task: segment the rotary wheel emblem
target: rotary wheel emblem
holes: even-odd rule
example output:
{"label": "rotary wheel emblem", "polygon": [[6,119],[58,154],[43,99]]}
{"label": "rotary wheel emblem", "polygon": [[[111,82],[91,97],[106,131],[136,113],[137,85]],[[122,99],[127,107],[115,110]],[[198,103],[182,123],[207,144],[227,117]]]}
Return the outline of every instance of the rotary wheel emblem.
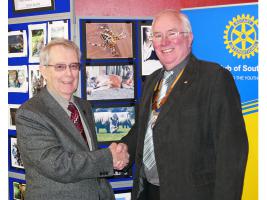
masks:
{"label": "rotary wheel emblem", "polygon": [[230,54],[231,53],[239,58],[245,59],[246,58],[250,58],[250,56],[254,56],[258,51],[258,20],[254,20],[254,16],[250,17],[250,15],[245,16],[243,13],[242,16],[237,15],[236,19],[235,16],[232,21],[229,21],[229,25],[226,26],[226,30],[224,32],[224,44],[226,44],[226,49],[228,49]]}

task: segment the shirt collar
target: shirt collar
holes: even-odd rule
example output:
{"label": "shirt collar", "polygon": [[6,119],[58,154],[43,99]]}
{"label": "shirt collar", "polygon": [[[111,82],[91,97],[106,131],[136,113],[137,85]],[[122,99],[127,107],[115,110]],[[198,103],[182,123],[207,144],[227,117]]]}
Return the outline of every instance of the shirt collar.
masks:
{"label": "shirt collar", "polygon": [[64,110],[67,110],[69,103],[70,102],[74,103],[74,99],[72,94],[70,101],[67,100],[59,95],[58,94],[47,87],[48,92],[49,92],[54,99],[59,103],[62,108],[64,108]]}
{"label": "shirt collar", "polygon": [[[171,76],[175,77],[183,70],[188,63],[191,55],[191,53],[189,53],[182,62],[181,62],[174,67],[171,71],[173,71],[173,75]],[[164,69],[163,67],[163,71],[164,73]]]}

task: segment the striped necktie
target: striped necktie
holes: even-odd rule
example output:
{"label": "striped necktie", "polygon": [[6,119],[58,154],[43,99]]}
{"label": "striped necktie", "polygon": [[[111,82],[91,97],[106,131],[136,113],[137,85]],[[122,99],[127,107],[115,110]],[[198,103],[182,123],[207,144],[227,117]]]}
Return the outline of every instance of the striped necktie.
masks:
{"label": "striped necktie", "polygon": [[170,79],[170,78],[173,73],[173,71],[165,71],[163,77],[161,87],[159,91],[157,103],[159,104],[166,94],[167,92]]}
{"label": "striped necktie", "polygon": [[[155,158],[154,149],[153,138],[153,134],[152,125],[154,124],[156,120],[158,115],[153,115],[156,113],[152,111],[150,115],[146,133],[144,143],[143,158],[143,162],[147,169],[150,170],[153,168],[156,163]],[[166,94],[168,88],[168,84],[170,80],[170,78],[173,73],[172,71],[165,71],[163,77],[161,87],[159,91],[157,104],[158,103],[159,104],[162,99]]]}
{"label": "striped necktie", "polygon": [[87,139],[85,134],[81,119],[79,113],[79,112],[75,105],[71,102],[69,102],[68,109],[71,113],[70,120],[71,118],[71,120],[74,124],[83,138],[86,144],[88,145]]}

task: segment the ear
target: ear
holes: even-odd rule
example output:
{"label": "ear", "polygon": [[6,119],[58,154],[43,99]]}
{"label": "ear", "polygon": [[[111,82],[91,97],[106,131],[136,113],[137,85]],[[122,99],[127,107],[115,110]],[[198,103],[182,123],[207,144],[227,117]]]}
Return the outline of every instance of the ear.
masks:
{"label": "ear", "polygon": [[46,66],[40,65],[39,68],[41,75],[45,78],[43,79],[47,80],[47,67]]}
{"label": "ear", "polygon": [[190,46],[192,46],[193,38],[193,33],[191,31],[189,34]]}

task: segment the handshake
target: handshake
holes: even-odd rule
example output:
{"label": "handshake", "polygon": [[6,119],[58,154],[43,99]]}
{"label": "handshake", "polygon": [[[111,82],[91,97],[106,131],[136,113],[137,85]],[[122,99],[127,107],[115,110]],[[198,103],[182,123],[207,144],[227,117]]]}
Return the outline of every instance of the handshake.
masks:
{"label": "handshake", "polygon": [[128,147],[126,144],[122,143],[118,143],[118,144],[113,142],[109,147],[110,150],[112,155],[113,161],[113,165],[114,169],[119,170],[121,170],[127,166],[129,162],[129,158]]}

